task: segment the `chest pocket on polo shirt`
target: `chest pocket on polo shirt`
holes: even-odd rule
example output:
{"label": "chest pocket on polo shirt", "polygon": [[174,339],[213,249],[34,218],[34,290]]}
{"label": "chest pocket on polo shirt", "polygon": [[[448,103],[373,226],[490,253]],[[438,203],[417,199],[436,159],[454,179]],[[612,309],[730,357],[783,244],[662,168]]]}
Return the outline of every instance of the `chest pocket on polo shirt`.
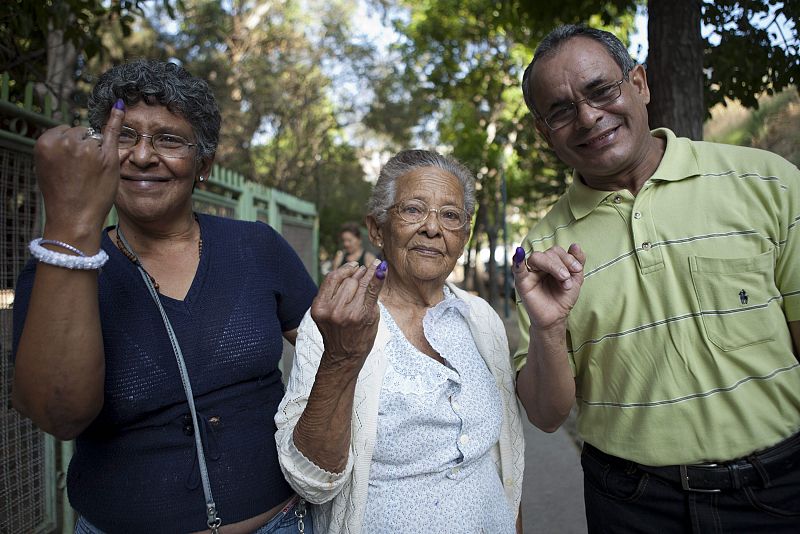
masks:
{"label": "chest pocket on polo shirt", "polygon": [[774,282],[774,254],[772,250],[754,257],[730,259],[724,258],[689,257],[692,281],[702,314],[701,320],[708,340],[724,351],[728,351],[773,340],[776,326],[775,317],[768,309],[772,301],[779,293]]}

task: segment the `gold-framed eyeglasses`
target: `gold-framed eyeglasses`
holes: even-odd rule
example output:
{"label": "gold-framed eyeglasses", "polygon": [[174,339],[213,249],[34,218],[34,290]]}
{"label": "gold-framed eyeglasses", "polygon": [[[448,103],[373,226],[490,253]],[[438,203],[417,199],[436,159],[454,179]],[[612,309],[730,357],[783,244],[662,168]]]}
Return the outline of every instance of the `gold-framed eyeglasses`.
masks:
{"label": "gold-framed eyeglasses", "polygon": [[150,138],[152,148],[156,154],[169,158],[183,158],[188,156],[191,152],[191,148],[197,146],[180,136],[171,133],[145,134],[139,133],[134,129],[123,125],[120,132],[118,142],[118,148],[121,150],[128,150],[134,148],[138,143],[141,138]]}
{"label": "gold-framed eyeglasses", "polygon": [[609,105],[618,99],[621,95],[621,84],[627,79],[624,77],[620,80],[609,84],[603,85],[591,91],[591,93],[581,100],[574,102],[569,102],[558,106],[540,117],[551,130],[557,130],[566,126],[571,123],[577,118],[578,112],[578,106],[584,102],[590,106],[597,109],[601,109]]}
{"label": "gold-framed eyeglasses", "polygon": [[386,211],[394,211],[400,219],[408,223],[415,224],[420,224],[426,221],[431,213],[435,211],[440,226],[448,230],[458,230],[464,227],[470,220],[470,216],[468,212],[462,208],[455,206],[447,205],[436,208],[431,207],[423,201],[418,199],[409,199],[397,203],[389,207]]}

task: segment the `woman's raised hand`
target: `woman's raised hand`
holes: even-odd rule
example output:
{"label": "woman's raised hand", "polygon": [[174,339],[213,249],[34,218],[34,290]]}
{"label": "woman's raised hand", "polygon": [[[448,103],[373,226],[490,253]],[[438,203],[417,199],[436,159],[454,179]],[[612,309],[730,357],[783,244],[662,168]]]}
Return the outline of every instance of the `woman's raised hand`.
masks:
{"label": "woman's raised hand", "polygon": [[110,113],[108,121],[103,130],[102,141],[89,135],[86,127],[68,127],[63,125],[48,130],[38,139],[34,148],[34,160],[38,183],[44,199],[47,216],[47,228],[49,236],[53,238],[74,239],[84,235],[94,234],[99,240],[99,231],[115,199],[120,177],[118,142],[119,134],[125,113],[123,100],[118,100]]}
{"label": "woman's raised hand", "polygon": [[572,244],[567,251],[557,245],[544,252],[533,252],[526,257],[523,249],[518,247],[513,259],[513,270],[516,290],[528,313],[532,327],[545,329],[564,322],[577,301],[584,278],[583,268],[586,258],[578,244]]}
{"label": "woman's raised hand", "polygon": [[376,260],[368,267],[360,266],[355,262],[348,262],[326,276],[311,307],[311,315],[320,330],[324,344],[324,359],[331,364],[356,365],[359,370],[373,346],[377,332],[380,313],[377,302],[387,271],[387,263]]}

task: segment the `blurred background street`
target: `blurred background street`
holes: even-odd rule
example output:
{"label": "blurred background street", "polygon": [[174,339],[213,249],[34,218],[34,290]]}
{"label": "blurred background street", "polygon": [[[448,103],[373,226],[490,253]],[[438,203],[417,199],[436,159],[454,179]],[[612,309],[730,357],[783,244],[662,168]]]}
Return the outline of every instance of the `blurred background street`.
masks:
{"label": "blurred background street", "polygon": [[[583,477],[580,465],[580,449],[574,436],[574,419],[572,415],[556,433],[548,434],[538,429],[529,423],[523,409],[522,416],[526,447],[522,503],[523,527],[525,534],[583,534],[587,532],[583,500]],[[508,318],[504,317],[502,306],[498,306],[498,313],[505,323],[511,352],[516,351],[519,335],[515,311],[512,305]]]}

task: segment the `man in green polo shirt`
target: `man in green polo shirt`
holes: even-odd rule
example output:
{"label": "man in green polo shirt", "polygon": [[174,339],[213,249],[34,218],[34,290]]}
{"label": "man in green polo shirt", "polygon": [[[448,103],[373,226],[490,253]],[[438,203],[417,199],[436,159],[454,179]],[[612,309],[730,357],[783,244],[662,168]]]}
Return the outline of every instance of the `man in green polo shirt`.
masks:
{"label": "man in green polo shirt", "polygon": [[577,399],[579,432],[585,443],[582,458],[586,512],[590,532],[800,532],[800,328],[800,171],[786,160],[765,151],[680,139],[667,129],[649,131],[647,108],[649,93],[644,67],[635,64],[622,43],[608,32],[566,25],[553,31],[540,45],[523,78],[523,92],[539,131],[561,160],[575,169],[569,190],[534,228],[515,257],[514,270],[523,340],[518,355],[518,393],[532,423],[548,432],[557,430]]}

